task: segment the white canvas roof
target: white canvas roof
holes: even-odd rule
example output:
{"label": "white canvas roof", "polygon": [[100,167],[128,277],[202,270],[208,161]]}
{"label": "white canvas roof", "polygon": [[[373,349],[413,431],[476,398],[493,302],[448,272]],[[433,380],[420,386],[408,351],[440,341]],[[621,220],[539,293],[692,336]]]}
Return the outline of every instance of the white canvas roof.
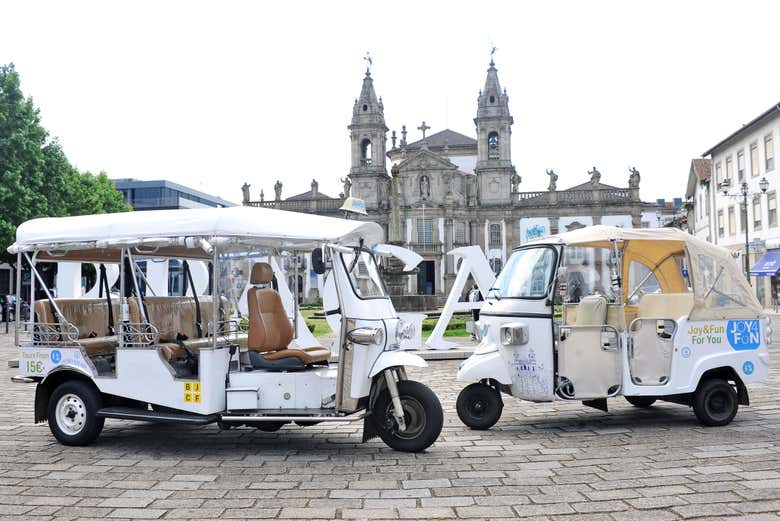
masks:
{"label": "white canvas roof", "polygon": [[639,229],[633,228],[624,228],[602,225],[594,225],[532,241],[536,243],[543,244],[584,244],[615,240],[621,240],[625,241],[632,240],[671,241],[694,242],[704,242],[699,239],[676,228],[643,228]]}
{"label": "white canvas roof", "polygon": [[377,223],[342,219],[272,209],[245,207],[163,210],[51,218],[40,218],[27,221],[17,228],[15,243],[8,248],[8,252],[27,251],[39,248],[56,249],[57,245],[70,245],[70,249],[77,249],[80,242],[86,250],[92,242],[116,244],[159,238],[210,237],[235,237],[247,239],[253,245],[278,248],[313,248],[322,243],[333,243],[350,246],[357,245],[362,238],[366,247],[381,243],[383,239],[383,230]]}

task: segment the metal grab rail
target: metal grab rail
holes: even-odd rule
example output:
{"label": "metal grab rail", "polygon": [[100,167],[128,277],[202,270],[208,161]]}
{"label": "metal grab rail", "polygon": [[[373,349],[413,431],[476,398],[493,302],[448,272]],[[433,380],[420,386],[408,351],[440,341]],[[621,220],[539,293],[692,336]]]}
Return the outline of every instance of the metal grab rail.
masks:
{"label": "metal grab rail", "polygon": [[144,348],[157,343],[159,336],[159,331],[155,326],[149,323],[140,323],[120,322],[119,333],[121,339],[123,348]]}
{"label": "metal grab rail", "polygon": [[28,321],[20,324],[24,326],[24,330],[18,329],[20,347],[44,346],[65,347],[78,347],[79,331],[77,327],[70,323],[65,321],[61,323],[47,323]]}

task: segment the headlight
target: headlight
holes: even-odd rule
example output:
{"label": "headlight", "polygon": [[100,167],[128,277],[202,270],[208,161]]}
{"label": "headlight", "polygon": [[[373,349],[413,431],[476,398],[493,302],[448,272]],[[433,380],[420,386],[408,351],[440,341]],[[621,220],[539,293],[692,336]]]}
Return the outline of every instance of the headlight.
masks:
{"label": "headlight", "polygon": [[402,320],[399,320],[397,324],[396,331],[396,341],[400,344],[404,340],[408,340],[412,338],[414,332],[413,325]]}
{"label": "headlight", "polygon": [[513,343],[512,340],[512,333],[511,329],[507,328],[503,328],[502,327],[500,337],[501,335],[501,341],[503,345],[510,345]]}
{"label": "headlight", "polygon": [[515,345],[523,345],[527,344],[529,339],[528,326],[522,323],[513,323],[502,325],[500,329],[500,338],[502,345],[506,346]]}
{"label": "headlight", "polygon": [[385,336],[384,329],[377,327],[361,327],[348,332],[347,337],[348,340],[353,343],[363,345],[380,345],[384,344]]}

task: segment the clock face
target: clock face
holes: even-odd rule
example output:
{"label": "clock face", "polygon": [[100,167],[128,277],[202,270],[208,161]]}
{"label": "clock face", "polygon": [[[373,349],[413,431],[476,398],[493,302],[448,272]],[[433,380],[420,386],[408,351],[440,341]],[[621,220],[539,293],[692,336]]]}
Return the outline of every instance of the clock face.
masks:
{"label": "clock face", "polygon": [[488,139],[488,143],[490,148],[494,149],[498,147],[498,135],[494,133],[491,133]]}

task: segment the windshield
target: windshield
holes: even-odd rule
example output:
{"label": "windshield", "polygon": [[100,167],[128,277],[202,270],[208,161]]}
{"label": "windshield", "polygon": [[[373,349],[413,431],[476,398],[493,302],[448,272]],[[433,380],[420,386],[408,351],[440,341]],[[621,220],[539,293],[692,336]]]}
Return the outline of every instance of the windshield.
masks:
{"label": "windshield", "polygon": [[356,259],[356,254],[341,253],[341,257],[348,274],[353,289],[356,295],[360,298],[381,298],[386,296],[383,282],[377,266],[371,254],[367,252],[360,252]]}
{"label": "windshield", "polygon": [[494,285],[487,297],[506,298],[526,298],[533,299],[546,297],[554,269],[556,254],[554,248],[544,247],[528,248],[516,251],[512,255],[498,277]]}

